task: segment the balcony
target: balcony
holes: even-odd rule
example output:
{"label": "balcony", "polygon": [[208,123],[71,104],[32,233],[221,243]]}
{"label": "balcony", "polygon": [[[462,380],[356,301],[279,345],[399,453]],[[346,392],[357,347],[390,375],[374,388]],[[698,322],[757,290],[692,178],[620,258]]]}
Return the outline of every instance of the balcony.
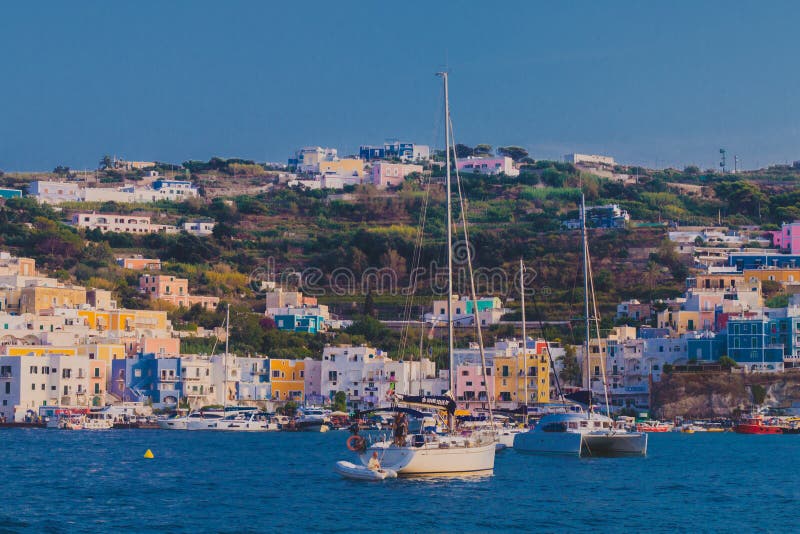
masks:
{"label": "balcony", "polygon": [[5,379],[12,379],[13,377],[11,373],[0,373],[0,380]]}

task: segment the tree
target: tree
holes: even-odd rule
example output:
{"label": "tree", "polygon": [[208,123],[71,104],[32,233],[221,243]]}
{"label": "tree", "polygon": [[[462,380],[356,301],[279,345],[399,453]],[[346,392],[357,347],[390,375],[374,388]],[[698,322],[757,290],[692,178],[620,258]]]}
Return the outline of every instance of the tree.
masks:
{"label": "tree", "polygon": [[112,167],[113,163],[112,159],[109,155],[105,154],[102,158],[99,163],[100,167],[100,169],[108,169]]}
{"label": "tree", "polygon": [[457,158],[462,159],[466,158],[473,155],[473,149],[467,145],[461,144],[459,143],[455,145],[455,154]]}
{"label": "tree", "polygon": [[754,405],[759,406],[763,404],[766,399],[767,391],[765,387],[761,385],[757,384],[750,385],[750,389]]}
{"label": "tree", "polygon": [[366,316],[375,317],[376,315],[375,304],[371,288],[369,290],[364,300],[363,311],[363,315]]}
{"label": "tree", "polygon": [[565,348],[565,354],[558,359],[562,362],[563,367],[559,375],[559,377],[564,384],[569,384],[578,385],[582,383],[582,377],[581,368],[577,358],[575,347],[571,345],[567,345]]}
{"label": "tree", "polygon": [[59,175],[68,175],[70,172],[70,167],[66,166],[59,165],[54,168],[53,173]]}
{"label": "tree", "polygon": [[508,146],[504,147],[498,147],[497,151],[499,155],[509,157],[516,161],[528,156],[528,151],[522,147],[516,146]]}
{"label": "tree", "polygon": [[493,147],[488,144],[479,144],[474,147],[473,154],[477,157],[488,157],[493,155]]}
{"label": "tree", "polygon": [[719,359],[717,363],[724,369],[729,370],[733,368],[737,368],[738,366],[737,362],[732,358],[726,355],[722,355]]}
{"label": "tree", "polygon": [[334,396],[333,403],[333,407],[334,411],[347,411],[346,394],[344,391],[337,391]]}

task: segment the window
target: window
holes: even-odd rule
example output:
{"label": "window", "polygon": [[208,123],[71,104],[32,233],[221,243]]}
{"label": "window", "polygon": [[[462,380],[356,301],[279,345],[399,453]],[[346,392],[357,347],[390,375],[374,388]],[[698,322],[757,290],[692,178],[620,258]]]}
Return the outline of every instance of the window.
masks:
{"label": "window", "polygon": [[71,378],[71,369],[63,369],[62,372],[62,378]]}
{"label": "window", "polygon": [[274,378],[280,378],[280,371],[276,370],[273,370],[271,375],[273,379]]}
{"label": "window", "polygon": [[467,381],[466,384],[466,386],[471,386],[473,385],[472,381]]}
{"label": "window", "polygon": [[99,378],[100,376],[100,369],[99,367],[95,367],[94,370],[94,377]]}
{"label": "window", "polygon": [[6,382],[5,385],[5,392],[6,394],[10,394],[11,390],[11,386],[10,382]]}
{"label": "window", "polygon": [[462,370],[462,376],[467,376],[469,375],[469,371],[467,370]]}
{"label": "window", "polygon": [[36,386],[35,388],[35,384],[32,383],[31,386],[31,390],[34,390],[35,392]]}

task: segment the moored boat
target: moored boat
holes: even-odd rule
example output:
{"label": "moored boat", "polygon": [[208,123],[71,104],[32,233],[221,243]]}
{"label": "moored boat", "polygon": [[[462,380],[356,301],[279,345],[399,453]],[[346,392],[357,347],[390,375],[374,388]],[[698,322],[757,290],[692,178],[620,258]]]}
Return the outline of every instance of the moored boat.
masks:
{"label": "moored boat", "polygon": [[673,425],[669,423],[659,421],[651,420],[643,421],[636,424],[636,432],[646,432],[655,433],[668,432],[673,429]]}
{"label": "moored boat", "polygon": [[335,471],[343,477],[352,479],[370,481],[380,481],[389,478],[395,478],[398,476],[396,471],[386,468],[374,469],[370,469],[364,466],[359,466],[350,462],[344,461],[338,461],[335,466]]}
{"label": "moored boat", "polygon": [[759,415],[760,416],[754,416],[743,419],[734,426],[734,432],[742,434],[783,434],[783,428],[777,425],[765,423],[763,417]]}

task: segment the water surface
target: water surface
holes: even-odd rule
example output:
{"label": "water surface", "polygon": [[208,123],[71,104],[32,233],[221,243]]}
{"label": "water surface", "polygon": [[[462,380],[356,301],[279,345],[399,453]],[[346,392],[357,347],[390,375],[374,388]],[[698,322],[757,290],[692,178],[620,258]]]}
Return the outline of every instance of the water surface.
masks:
{"label": "water surface", "polygon": [[[143,430],[80,432],[33,429],[0,429],[3,481],[0,502],[0,532],[132,531],[137,532],[273,532],[277,531],[468,532],[526,530],[543,532],[696,531],[752,530],[782,532],[797,531],[800,524],[796,507],[800,496],[800,475],[793,459],[800,448],[800,436],[745,436],[733,434],[651,434],[648,457],[587,459],[526,455],[510,450],[497,454],[494,477],[466,479],[400,479],[371,483],[343,480],[331,470],[336,460],[355,458],[344,446],[348,432],[253,434]],[[142,459],[148,447],[156,454],[153,460]]]}

